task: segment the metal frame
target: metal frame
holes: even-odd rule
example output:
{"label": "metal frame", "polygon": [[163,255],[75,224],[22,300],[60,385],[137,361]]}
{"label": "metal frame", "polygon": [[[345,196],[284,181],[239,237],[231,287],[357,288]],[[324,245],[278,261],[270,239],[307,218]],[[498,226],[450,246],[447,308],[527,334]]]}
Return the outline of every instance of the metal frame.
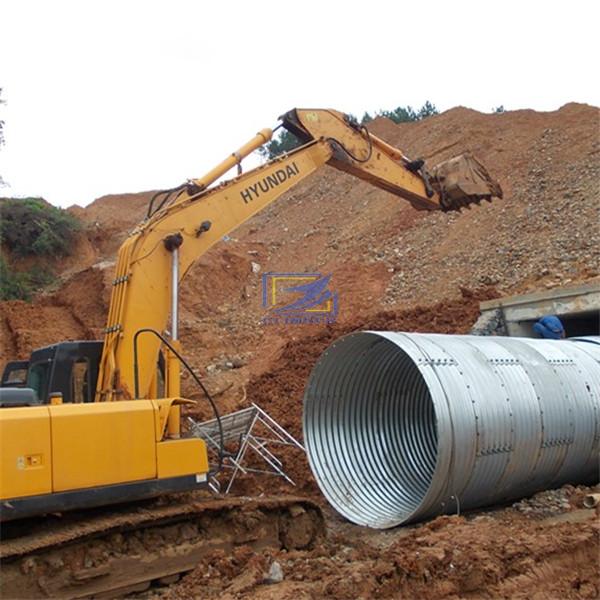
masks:
{"label": "metal frame", "polygon": [[[234,444],[238,444],[236,450],[223,456],[223,467],[233,472],[225,485],[224,494],[229,493],[236,477],[240,472],[244,474],[251,473],[271,475],[282,477],[291,484],[296,484],[285,472],[282,463],[268,446],[292,446],[304,451],[304,447],[288,432],[262,409],[254,403],[249,407],[235,412],[220,418],[223,433],[223,443],[225,447]],[[218,423],[216,419],[203,422],[198,422],[188,416],[192,435],[205,440],[210,455],[217,457],[221,447],[221,441]],[[267,466],[263,469],[248,466],[244,464],[249,449],[262,459]],[[209,485],[216,492],[221,492],[221,483],[214,477]]]}

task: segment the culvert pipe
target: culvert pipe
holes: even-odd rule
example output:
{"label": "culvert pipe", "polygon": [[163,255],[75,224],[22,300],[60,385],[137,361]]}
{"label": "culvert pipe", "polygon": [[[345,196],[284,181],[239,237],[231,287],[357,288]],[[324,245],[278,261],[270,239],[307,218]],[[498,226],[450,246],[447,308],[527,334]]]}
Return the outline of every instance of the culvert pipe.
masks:
{"label": "culvert pipe", "polygon": [[600,439],[600,345],[586,341],[552,340],[365,331],[347,335],[334,342],[321,356],[310,375],[305,392],[303,426],[308,459],[318,485],[331,505],[351,522],[376,528],[387,528],[437,515],[510,500],[567,483],[582,483],[597,480]]}

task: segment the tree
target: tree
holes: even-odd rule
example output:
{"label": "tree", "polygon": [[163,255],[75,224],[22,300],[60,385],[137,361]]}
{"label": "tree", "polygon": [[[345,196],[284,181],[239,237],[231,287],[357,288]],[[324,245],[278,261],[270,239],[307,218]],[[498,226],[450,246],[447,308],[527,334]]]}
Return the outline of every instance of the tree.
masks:
{"label": "tree", "polygon": [[260,156],[264,159],[270,160],[283,153],[288,152],[300,146],[301,144],[300,140],[290,132],[284,129],[282,129],[278,136],[263,146],[258,149]]}
{"label": "tree", "polygon": [[418,116],[412,108],[411,106],[401,107],[399,106],[394,109],[390,110],[382,110],[377,113],[377,116],[385,117],[391,120],[395,123],[409,122],[418,120]]}
{"label": "tree", "polygon": [[391,110],[381,110],[376,113],[376,116],[381,116],[386,117],[396,123],[412,122],[421,120],[440,113],[431,101],[426,101],[420,109],[416,110],[409,105],[405,106],[399,106]]}
{"label": "tree", "polygon": [[418,113],[418,120],[422,120],[428,117],[433,116],[439,114],[439,112],[435,106],[430,101],[426,101],[421,108]]}
{"label": "tree", "polygon": [[492,109],[492,112],[497,114],[504,113],[505,111],[505,109],[503,105],[499,105],[498,107]]}
{"label": "tree", "polygon": [[369,112],[365,111],[362,118],[360,122],[361,122],[362,125],[365,125],[373,120],[373,118]]}
{"label": "tree", "polygon": [[[359,122],[353,114],[348,114],[349,120],[364,126],[377,117],[386,117],[396,123],[419,121],[439,113],[436,107],[430,101],[426,101],[420,109],[415,110],[410,106],[399,106],[391,110],[380,110],[376,112],[374,117],[366,110]],[[260,156],[264,159],[270,160],[283,153],[291,151],[301,145],[301,142],[292,134],[286,130],[281,130],[278,136],[262,147],[258,149]]]}

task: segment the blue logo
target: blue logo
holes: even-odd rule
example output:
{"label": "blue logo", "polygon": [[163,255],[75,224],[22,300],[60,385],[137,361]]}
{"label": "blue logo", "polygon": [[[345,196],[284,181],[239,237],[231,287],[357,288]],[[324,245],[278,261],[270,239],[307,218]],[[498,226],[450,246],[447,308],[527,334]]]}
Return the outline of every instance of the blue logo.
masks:
{"label": "blue logo", "polygon": [[329,289],[331,274],[323,276],[319,273],[266,273],[262,275],[263,306],[268,312],[262,319],[262,324],[270,325],[293,324],[327,324],[335,322],[338,312],[338,293]]}

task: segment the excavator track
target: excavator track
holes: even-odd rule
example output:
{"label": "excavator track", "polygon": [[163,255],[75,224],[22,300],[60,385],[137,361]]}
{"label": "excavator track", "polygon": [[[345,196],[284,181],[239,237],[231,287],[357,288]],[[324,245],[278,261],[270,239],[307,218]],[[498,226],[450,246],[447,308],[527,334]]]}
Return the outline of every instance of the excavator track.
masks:
{"label": "excavator track", "polygon": [[324,521],[319,505],[305,498],[283,496],[264,498],[238,497],[200,500],[178,499],[163,505],[156,501],[118,508],[79,512],[3,524],[0,551],[0,598],[38,598],[43,597],[82,598],[121,597],[146,590],[153,584],[168,584],[184,573],[193,569],[206,554],[217,549],[227,551],[237,546],[247,545],[258,551],[269,548],[294,550],[313,547],[324,535]]}

